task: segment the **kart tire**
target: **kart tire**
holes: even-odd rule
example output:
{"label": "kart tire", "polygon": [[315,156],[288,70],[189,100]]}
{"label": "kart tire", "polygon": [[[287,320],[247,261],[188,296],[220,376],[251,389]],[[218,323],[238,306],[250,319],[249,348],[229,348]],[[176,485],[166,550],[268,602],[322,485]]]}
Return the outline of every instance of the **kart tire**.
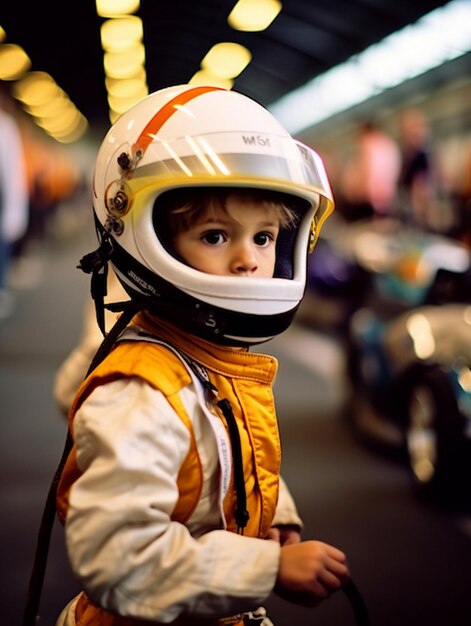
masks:
{"label": "kart tire", "polygon": [[459,491],[462,453],[464,439],[462,421],[451,382],[439,368],[432,368],[419,373],[411,385],[407,403],[407,421],[405,429],[405,441],[409,466],[415,486],[422,495],[435,500],[454,499]]}

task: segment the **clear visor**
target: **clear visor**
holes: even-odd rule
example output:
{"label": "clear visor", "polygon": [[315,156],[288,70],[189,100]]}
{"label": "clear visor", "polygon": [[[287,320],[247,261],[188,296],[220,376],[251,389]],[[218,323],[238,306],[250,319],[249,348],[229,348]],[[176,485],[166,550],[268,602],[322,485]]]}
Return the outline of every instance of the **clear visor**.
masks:
{"label": "clear visor", "polygon": [[[121,145],[111,160],[107,174],[108,187],[107,194],[114,194],[117,187],[127,191],[129,211],[134,198],[143,191],[205,185],[258,187],[277,190],[303,198],[316,208],[316,237],[323,222],[333,209],[333,198],[322,160],[316,152],[307,146],[288,137],[274,135],[234,132],[227,132],[167,139],[153,137],[151,142],[140,146]],[[130,157],[128,168],[123,170],[118,163],[118,157],[124,153]],[[112,206],[112,198],[107,199],[107,207]]]}

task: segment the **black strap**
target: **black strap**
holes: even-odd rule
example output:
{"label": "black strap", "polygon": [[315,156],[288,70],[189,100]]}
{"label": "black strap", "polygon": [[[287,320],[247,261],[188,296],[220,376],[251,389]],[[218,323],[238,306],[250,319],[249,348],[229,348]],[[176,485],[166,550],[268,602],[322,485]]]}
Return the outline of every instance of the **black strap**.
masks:
{"label": "black strap", "polygon": [[106,334],[91,363],[86,376],[87,376],[103,361],[110,352],[113,346],[117,341],[122,333],[126,328],[134,316],[143,308],[140,301],[130,300],[125,302],[116,304],[106,308],[111,308],[116,311],[122,311],[122,313],[110,331]]}
{"label": "black strap", "polygon": [[107,286],[108,262],[113,251],[113,244],[111,239],[105,231],[102,235],[101,243],[98,249],[82,257],[77,267],[88,274],[92,273],[91,282],[91,295],[95,304],[96,316],[98,324],[103,336],[106,336],[105,326],[104,309],[105,311],[104,299],[107,294]]}
{"label": "black strap", "polygon": [[32,571],[29,584],[22,626],[35,626],[37,623],[40,601],[44,580],[53,525],[56,517],[56,497],[58,484],[68,456],[72,447],[72,439],[68,431],[63,452],[58,466],[53,477],[49,490],[41,519]]}
{"label": "black strap", "polygon": [[238,529],[238,534],[243,534],[243,530],[247,525],[249,518],[249,514],[246,507],[246,497],[245,482],[242,459],[240,436],[237,424],[230,404],[227,399],[222,399],[216,403],[224,415],[229,431],[231,446],[233,455],[234,471],[234,479],[236,494],[236,509],[234,514]]}
{"label": "black strap", "polygon": [[[58,486],[64,467],[73,445],[71,434],[68,429],[64,448],[57,468],[52,479],[44,507],[39,529],[33,565],[28,588],[22,626],[36,626],[39,616],[39,609],[53,527],[56,517],[56,499]],[[141,307],[137,302],[130,301],[122,304],[120,308],[123,312],[113,327],[104,339],[96,353],[88,370],[87,376],[103,361],[120,335],[133,317]]]}
{"label": "black strap", "polygon": [[[173,345],[171,347],[175,350],[188,365],[198,379],[209,396],[211,400],[216,400],[215,404],[218,406],[224,416],[228,427],[234,466],[234,482],[236,494],[236,508],[234,514],[238,529],[238,533],[242,535],[249,519],[249,514],[247,510],[245,482],[243,467],[242,455],[240,435],[235,417],[230,402],[226,399],[220,399],[217,388],[210,381],[209,376],[204,366]],[[138,336],[153,338],[157,339],[165,344],[166,342],[155,336],[141,331]]]}
{"label": "black strap", "polygon": [[350,578],[342,588],[352,608],[355,620],[356,626],[370,626],[370,620],[368,611],[364,599],[352,579]]}

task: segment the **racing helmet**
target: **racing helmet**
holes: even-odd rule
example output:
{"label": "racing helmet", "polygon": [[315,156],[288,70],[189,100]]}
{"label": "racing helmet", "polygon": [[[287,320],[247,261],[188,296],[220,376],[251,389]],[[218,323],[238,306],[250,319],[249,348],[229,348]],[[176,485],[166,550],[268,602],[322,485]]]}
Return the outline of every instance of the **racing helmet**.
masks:
{"label": "racing helmet", "polygon": [[[220,344],[233,345],[250,345],[263,342],[284,331],[289,326],[304,294],[307,278],[307,255],[313,249],[323,223],[334,207],[332,194],[321,158],[314,150],[292,138],[267,109],[249,97],[236,92],[210,86],[179,85],[153,92],[121,115],[105,136],[98,153],[93,179],[93,203],[97,233],[101,243],[100,258],[106,256],[131,299],[140,301],[143,308],[182,327],[193,334]],[[291,201],[299,217],[293,233],[280,233],[277,245],[278,269],[272,279],[207,274],[189,266],[172,253],[159,228],[159,199],[165,194],[184,188],[215,188],[245,188],[278,192]]]}

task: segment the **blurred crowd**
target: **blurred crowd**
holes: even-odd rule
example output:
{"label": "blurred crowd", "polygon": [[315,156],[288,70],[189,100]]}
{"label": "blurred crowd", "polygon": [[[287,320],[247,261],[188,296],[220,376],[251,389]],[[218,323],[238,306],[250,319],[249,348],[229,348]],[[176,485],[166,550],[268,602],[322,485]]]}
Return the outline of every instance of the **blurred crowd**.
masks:
{"label": "blurred crowd", "polygon": [[433,135],[430,124],[425,114],[417,108],[409,108],[400,111],[395,129],[387,129],[374,120],[369,119],[358,123],[349,147],[338,147],[335,166],[331,172],[337,211],[348,222],[369,218],[395,217],[407,225],[428,232],[434,232],[462,240],[471,246],[471,136],[457,138],[454,143],[440,144]]}
{"label": "blurred crowd", "polygon": [[59,144],[48,137],[36,127],[0,84],[0,320],[11,316],[15,311],[14,287],[24,288],[36,284],[41,270],[41,249],[63,222],[65,202],[71,205],[79,204],[84,186],[83,177],[75,159]]}

